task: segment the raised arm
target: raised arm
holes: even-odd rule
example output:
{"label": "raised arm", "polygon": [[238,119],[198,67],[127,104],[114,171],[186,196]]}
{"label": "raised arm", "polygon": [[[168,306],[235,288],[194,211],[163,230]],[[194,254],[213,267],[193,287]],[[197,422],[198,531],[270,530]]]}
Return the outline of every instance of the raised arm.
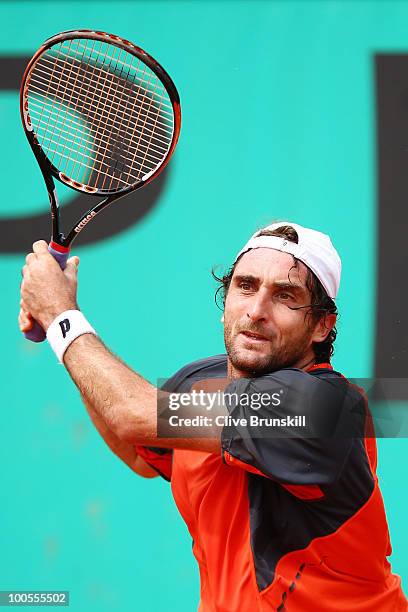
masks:
{"label": "raised arm", "polygon": [[[64,364],[86,403],[112,434],[122,443],[129,445],[137,445],[192,449],[218,453],[221,449],[220,440],[220,428],[214,432],[214,437],[164,439],[157,434],[157,414],[158,390],[140,375],[132,370],[108,349],[98,337],[90,333],[85,333],[74,340],[64,354]],[[58,315],[69,310],[78,310],[76,295],[77,289],[77,258],[72,258],[63,272],[48,251],[46,242],[40,241],[33,245],[34,252],[27,256],[27,264],[23,267],[22,298],[22,310],[31,313],[46,331]],[[203,435],[209,435],[207,429]]]}

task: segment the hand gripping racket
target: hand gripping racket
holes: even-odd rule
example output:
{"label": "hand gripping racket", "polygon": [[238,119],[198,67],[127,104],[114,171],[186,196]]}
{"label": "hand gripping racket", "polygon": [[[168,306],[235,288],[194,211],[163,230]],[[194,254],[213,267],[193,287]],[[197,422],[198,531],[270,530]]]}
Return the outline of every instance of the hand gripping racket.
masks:
{"label": "hand gripping racket", "polygon": [[[47,40],[31,59],[24,74],[20,94],[21,117],[26,135],[42,172],[48,192],[51,206],[52,232],[49,250],[64,270],[72,242],[82,230],[103,208],[130,192],[152,181],[164,168],[174,151],[179,135],[181,123],[180,101],[175,85],[162,67],[144,51],[127,40],[103,32],[87,30],[75,30],[58,34]],[[104,198],[79,218],[73,228],[65,234],[61,231],[59,207],[53,177],[75,190]],[[36,321],[32,330],[24,335],[30,340],[41,343],[45,338],[44,331]]]}

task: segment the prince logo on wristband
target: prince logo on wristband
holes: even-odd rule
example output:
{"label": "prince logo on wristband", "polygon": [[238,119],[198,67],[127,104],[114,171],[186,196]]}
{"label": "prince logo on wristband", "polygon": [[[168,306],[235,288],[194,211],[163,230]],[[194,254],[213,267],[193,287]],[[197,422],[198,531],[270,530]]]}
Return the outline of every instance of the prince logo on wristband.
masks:
{"label": "prince logo on wristband", "polygon": [[71,327],[70,324],[69,319],[65,319],[59,322],[59,324],[64,340],[66,336]]}

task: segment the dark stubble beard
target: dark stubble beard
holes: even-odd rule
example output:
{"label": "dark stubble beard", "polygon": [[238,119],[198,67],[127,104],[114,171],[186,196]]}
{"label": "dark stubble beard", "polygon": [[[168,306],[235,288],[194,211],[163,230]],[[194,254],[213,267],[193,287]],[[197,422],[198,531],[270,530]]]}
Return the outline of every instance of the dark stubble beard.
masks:
{"label": "dark stubble beard", "polygon": [[[273,340],[270,354],[260,357],[255,361],[251,360],[250,365],[245,358],[240,356],[240,351],[235,348],[234,341],[242,330],[238,330],[232,338],[232,325],[226,321],[224,327],[224,340],[227,353],[230,361],[234,368],[248,374],[248,377],[252,377],[261,376],[266,374],[286,367],[290,367],[299,362],[305,354],[309,345],[312,331],[307,328],[303,334],[293,339],[283,347],[277,348],[273,348]],[[256,328],[256,326],[246,326],[245,331],[256,333],[263,334],[262,330]]]}

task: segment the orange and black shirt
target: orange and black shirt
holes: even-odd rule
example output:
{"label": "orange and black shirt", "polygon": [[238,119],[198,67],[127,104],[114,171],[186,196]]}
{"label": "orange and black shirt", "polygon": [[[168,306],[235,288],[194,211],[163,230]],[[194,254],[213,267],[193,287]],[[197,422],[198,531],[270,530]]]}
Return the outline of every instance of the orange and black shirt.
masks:
{"label": "orange and black shirt", "polygon": [[[193,539],[193,552],[199,564],[201,587],[199,612],[339,612],[400,612],[408,610],[407,601],[402,591],[400,578],[392,573],[387,557],[392,553],[383,502],[376,474],[376,448],[364,395],[328,364],[319,364],[307,372],[292,368],[285,368],[257,378],[235,380],[225,391],[238,396],[280,393],[282,400],[277,406],[262,407],[257,411],[260,418],[304,415],[309,425],[309,435],[291,435],[288,429],[273,436],[262,425],[257,428],[247,426],[250,406],[238,400],[228,408],[235,422],[222,428],[222,456],[198,451],[137,447],[139,455],[171,483],[173,495]],[[163,388],[170,392],[187,392],[204,380],[227,377],[227,359],[224,354],[188,364],[172,377]]]}

